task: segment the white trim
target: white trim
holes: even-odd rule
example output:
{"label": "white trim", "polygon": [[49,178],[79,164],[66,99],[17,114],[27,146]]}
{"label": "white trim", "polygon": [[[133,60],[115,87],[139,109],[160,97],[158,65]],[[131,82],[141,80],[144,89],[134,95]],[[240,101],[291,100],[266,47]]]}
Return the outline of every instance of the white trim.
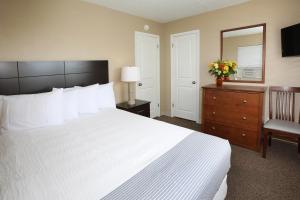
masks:
{"label": "white trim", "polygon": [[[136,64],[136,59],[139,52],[137,51],[136,46],[137,37],[138,35],[143,36],[153,37],[157,39],[158,51],[158,60],[156,74],[157,82],[156,80],[156,85],[155,85],[157,93],[156,94],[156,99],[159,104],[158,112],[158,116],[161,116],[161,110],[160,93],[160,37],[161,36],[148,33],[141,32],[135,31],[134,37],[135,44],[134,42],[135,56],[135,62]],[[137,88],[137,85],[136,86]]]}
{"label": "white trim", "polygon": [[138,35],[148,36],[156,38],[159,40],[160,38],[160,36],[158,35],[147,33],[143,32],[135,31],[135,37]]}
{"label": "white trim", "polygon": [[173,45],[174,38],[178,36],[181,36],[189,34],[195,34],[197,35],[196,39],[197,44],[198,44],[196,48],[196,65],[198,66],[196,69],[196,113],[195,112],[196,117],[195,118],[197,123],[200,123],[200,116],[199,112],[200,106],[199,96],[200,88],[200,45],[200,30],[192,30],[194,31],[183,32],[181,33],[171,34],[170,38],[171,66],[171,117],[175,116],[174,115],[174,110],[172,105],[175,97],[174,96],[175,93],[173,85],[174,85],[175,70],[174,69],[174,54],[172,45]]}

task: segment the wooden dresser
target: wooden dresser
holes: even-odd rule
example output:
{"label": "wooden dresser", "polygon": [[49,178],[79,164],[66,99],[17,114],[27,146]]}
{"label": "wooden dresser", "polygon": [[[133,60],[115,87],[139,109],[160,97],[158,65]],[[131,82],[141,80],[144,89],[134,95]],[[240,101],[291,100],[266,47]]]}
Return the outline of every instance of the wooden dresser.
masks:
{"label": "wooden dresser", "polygon": [[244,86],[230,85],[223,85],[222,87],[218,87],[214,84],[203,87],[203,98],[202,121],[202,132],[208,133],[214,135],[227,139],[233,144],[257,151],[260,151],[260,140],[262,124],[265,87]]}

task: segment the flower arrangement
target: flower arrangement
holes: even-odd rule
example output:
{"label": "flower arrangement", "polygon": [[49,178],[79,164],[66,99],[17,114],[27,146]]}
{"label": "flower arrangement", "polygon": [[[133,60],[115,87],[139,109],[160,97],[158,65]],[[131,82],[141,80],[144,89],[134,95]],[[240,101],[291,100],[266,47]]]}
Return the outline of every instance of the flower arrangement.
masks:
{"label": "flower arrangement", "polygon": [[231,74],[235,74],[236,73],[237,63],[233,61],[223,61],[219,60],[214,62],[209,65],[209,73],[213,75],[217,78],[222,79],[225,77],[229,77]]}

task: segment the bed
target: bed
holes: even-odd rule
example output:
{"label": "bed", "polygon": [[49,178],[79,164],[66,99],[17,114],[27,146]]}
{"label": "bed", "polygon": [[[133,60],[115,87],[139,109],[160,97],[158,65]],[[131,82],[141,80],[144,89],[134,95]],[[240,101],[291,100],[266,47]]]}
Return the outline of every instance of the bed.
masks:
{"label": "bed", "polygon": [[[127,199],[208,199],[220,200],[225,198],[227,190],[226,178],[230,167],[231,148],[227,140],[226,140],[137,115],[117,109],[103,109],[94,114],[81,116],[77,119],[67,122],[62,125],[23,130],[21,135],[18,131],[2,131],[0,137],[0,199],[30,200],[43,199],[73,200],[86,199],[96,200]],[[46,91],[53,87],[53,83],[57,84],[57,78],[63,77],[60,87],[70,87],[74,85],[91,84],[95,82],[108,83],[108,66],[102,61],[82,61],[73,63],[62,61],[60,72],[53,73],[52,61],[45,66],[52,70],[41,71],[39,67],[40,63],[21,65],[17,63],[17,73],[15,77],[7,78],[7,68],[3,67],[10,63],[0,63],[0,81],[6,81],[17,82],[18,87],[0,88],[0,94],[16,94]],[[27,66],[30,72],[24,75],[20,66]],[[45,77],[49,78],[42,84],[35,84]],[[94,70],[102,75],[95,75]]]}

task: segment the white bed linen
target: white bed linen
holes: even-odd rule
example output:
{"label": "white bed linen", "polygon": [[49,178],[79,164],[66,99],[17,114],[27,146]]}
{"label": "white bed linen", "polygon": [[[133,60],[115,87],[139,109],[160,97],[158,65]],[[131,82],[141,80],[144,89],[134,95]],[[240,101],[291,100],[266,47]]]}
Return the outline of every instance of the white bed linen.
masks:
{"label": "white bed linen", "polygon": [[81,117],[60,126],[27,130],[20,134],[16,131],[4,132],[0,135],[0,199],[5,200],[55,200],[98,200],[119,186],[186,137],[194,131],[169,124],[136,115],[116,109],[104,109],[94,115]]}
{"label": "white bed linen", "polygon": [[41,127],[45,127],[53,125],[60,125],[64,122],[62,109],[63,107],[63,93],[62,89],[51,92],[42,93],[5,96],[3,98],[1,118],[1,128],[8,130],[21,130]]}
{"label": "white bed linen", "polygon": [[221,185],[219,189],[215,195],[213,199],[214,200],[224,200],[226,198],[227,194],[227,187],[228,189],[227,182],[227,175],[226,175],[223,180]]}

